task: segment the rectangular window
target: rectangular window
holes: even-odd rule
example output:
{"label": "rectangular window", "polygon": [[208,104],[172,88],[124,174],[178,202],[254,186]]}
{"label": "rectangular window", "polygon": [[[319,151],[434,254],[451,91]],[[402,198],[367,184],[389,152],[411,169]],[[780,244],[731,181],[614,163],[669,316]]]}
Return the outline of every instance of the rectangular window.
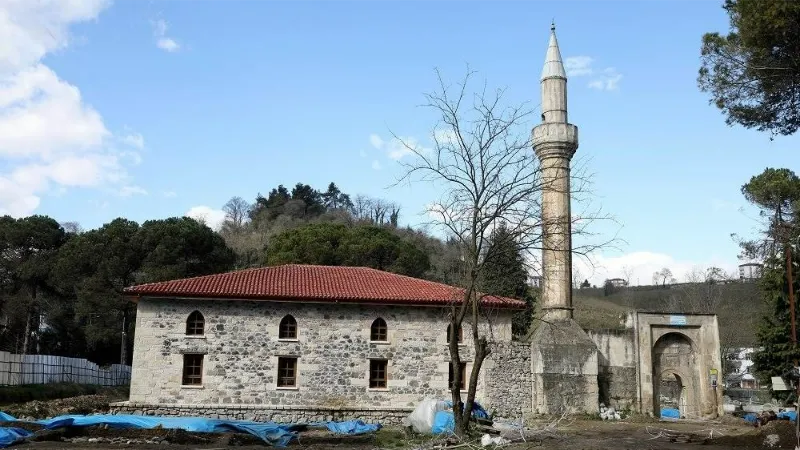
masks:
{"label": "rectangular window", "polygon": [[297,387],[297,357],[278,357],[278,368],[277,387]]}
{"label": "rectangular window", "polygon": [[387,388],[388,370],[388,360],[370,360],[369,384],[370,388],[382,389]]}
{"label": "rectangular window", "polygon": [[[466,390],[466,381],[467,373],[466,368],[467,364],[463,361],[460,365],[460,371],[461,375],[460,384],[460,390]],[[449,365],[449,378],[448,383],[449,389],[452,389],[454,380],[454,369],[452,361]]]}
{"label": "rectangular window", "polygon": [[[457,331],[457,341],[459,344],[463,342],[463,329],[460,325]],[[450,343],[452,338],[452,332],[451,334],[452,326],[453,325],[448,325],[447,332],[447,342]]]}
{"label": "rectangular window", "polygon": [[202,379],[203,361],[204,355],[200,354],[183,354],[183,370],[182,385],[202,385]]}

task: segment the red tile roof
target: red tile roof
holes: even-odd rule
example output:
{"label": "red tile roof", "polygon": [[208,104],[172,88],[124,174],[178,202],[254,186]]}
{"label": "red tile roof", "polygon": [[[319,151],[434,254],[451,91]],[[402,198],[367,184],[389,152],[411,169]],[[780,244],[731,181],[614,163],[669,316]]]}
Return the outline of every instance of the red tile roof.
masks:
{"label": "red tile roof", "polygon": [[[225,299],[336,302],[389,304],[446,305],[461,299],[464,290],[443,284],[363,267],[320,266],[316,265],[284,265],[243,270],[219,274],[132,286],[125,289],[125,294],[136,299],[140,297],[179,297]],[[497,296],[485,296],[482,305],[503,308],[522,309],[526,306],[523,301]]]}

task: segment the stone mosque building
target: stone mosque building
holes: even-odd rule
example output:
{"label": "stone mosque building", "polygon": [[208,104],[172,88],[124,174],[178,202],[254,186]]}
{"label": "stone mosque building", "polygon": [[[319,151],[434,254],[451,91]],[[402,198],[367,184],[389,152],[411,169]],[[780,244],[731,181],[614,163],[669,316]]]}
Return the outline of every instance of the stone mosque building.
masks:
{"label": "stone mosque building", "polygon": [[[472,347],[470,334],[448,329],[448,307],[459,293],[454,287],[366,268],[286,265],[134,286],[125,293],[138,304],[130,400],[112,405],[112,411],[145,414],[199,415],[272,421],[300,421],[359,418],[388,424],[401,422],[423,398],[448,399],[454,371],[470,374]],[[585,331],[573,320],[569,164],[578,147],[578,128],[568,121],[567,78],[553,26],[541,78],[542,123],[532,130],[534,150],[549,181],[543,193],[544,250],[540,324],[527,343],[511,340],[511,316],[525,305],[517,300],[488,296],[482,304],[492,318],[492,354],[485,362],[478,381],[477,399],[490,413],[509,418],[566,412],[598,413],[600,404],[657,416],[663,398],[662,379],[677,380],[677,404],[684,418],[714,417],[722,413],[721,389],[716,389],[716,377],[721,371],[720,350],[716,316],[637,312],[630,315],[622,329],[611,331]],[[466,360],[458,368],[449,363],[448,339],[457,339]]]}

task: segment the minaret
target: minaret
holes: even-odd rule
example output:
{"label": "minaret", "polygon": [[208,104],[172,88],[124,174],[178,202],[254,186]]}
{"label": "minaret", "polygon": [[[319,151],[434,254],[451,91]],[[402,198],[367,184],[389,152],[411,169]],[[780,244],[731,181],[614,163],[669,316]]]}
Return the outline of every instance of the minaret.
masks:
{"label": "minaret", "polygon": [[567,79],[553,24],[541,79],[541,97],[542,123],[532,129],[533,148],[540,161],[543,186],[542,203],[543,245],[542,319],[546,321],[557,321],[571,319],[573,315],[572,300],[572,282],[570,180],[570,161],[578,146],[578,128],[568,122],[567,107]]}

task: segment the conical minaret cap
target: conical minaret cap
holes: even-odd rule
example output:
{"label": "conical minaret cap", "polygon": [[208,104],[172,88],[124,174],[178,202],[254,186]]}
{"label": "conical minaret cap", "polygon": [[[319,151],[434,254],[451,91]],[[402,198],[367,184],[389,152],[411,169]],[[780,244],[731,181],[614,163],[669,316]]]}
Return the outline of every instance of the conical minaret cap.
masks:
{"label": "conical minaret cap", "polygon": [[543,80],[556,77],[566,79],[566,74],[559,48],[555,32],[555,27],[554,23],[551,27],[551,31],[548,48],[544,65],[541,76],[541,80]]}

